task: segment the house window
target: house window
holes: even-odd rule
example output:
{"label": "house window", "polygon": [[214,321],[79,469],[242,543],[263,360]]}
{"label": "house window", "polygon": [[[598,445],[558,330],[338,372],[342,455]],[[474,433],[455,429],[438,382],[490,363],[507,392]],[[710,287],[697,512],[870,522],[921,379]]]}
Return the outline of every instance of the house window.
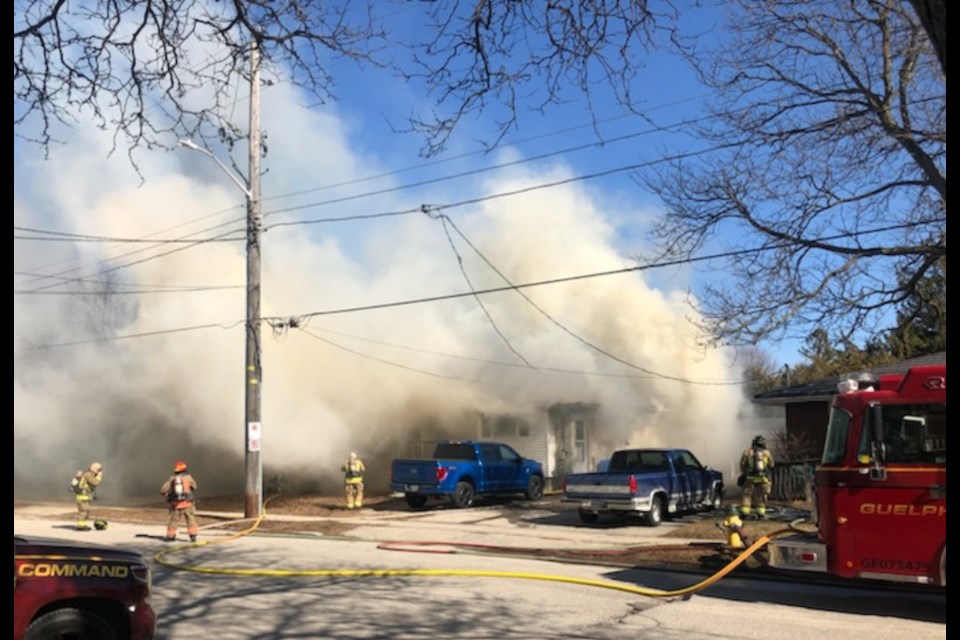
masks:
{"label": "house window", "polygon": [[528,423],[524,419],[508,416],[500,416],[495,418],[484,419],[482,424],[481,433],[482,437],[487,438],[493,437],[502,438],[530,437],[530,428]]}

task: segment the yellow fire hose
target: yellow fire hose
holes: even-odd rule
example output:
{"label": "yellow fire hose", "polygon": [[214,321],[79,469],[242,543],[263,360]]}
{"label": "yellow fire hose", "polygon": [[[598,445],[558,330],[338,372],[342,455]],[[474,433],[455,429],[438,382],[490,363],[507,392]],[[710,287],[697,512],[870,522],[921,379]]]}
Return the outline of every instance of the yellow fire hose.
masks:
{"label": "yellow fire hose", "polygon": [[164,559],[169,554],[191,548],[231,541],[251,533],[259,527],[265,516],[265,511],[249,528],[230,536],[210,541],[202,541],[173,547],[157,553],[153,558],[158,564],[173,569],[205,574],[270,577],[399,577],[403,576],[462,577],[485,577],[534,580],[567,583],[616,590],[651,597],[674,597],[690,595],[715,583],[727,575],[777,536],[796,532],[790,528],[779,530],[758,538],[718,572],[691,586],[669,591],[627,585],[616,582],[547,574],[461,569],[276,569],[212,567],[170,562]]}

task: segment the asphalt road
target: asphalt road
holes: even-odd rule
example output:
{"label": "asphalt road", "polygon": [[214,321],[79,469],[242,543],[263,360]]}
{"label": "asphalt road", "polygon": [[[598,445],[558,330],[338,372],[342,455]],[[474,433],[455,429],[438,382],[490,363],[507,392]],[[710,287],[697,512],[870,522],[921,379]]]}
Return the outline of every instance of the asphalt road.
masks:
{"label": "asphalt road", "polygon": [[138,549],[154,562],[154,605],[160,621],[158,638],[174,640],[373,638],[466,638],[704,640],[920,640],[946,638],[946,595],[839,587],[809,586],[726,577],[699,589],[705,575],[594,566],[475,554],[436,544],[429,553],[398,545],[386,550],[381,543],[389,540],[452,541],[497,544],[592,545],[631,544],[663,537],[671,528],[623,527],[600,529],[559,525],[533,513],[521,519],[494,507],[475,510],[449,510],[418,514],[363,514],[348,538],[253,534],[238,536],[215,530],[201,531],[201,546],[163,544],[158,527],[115,522],[102,532],[75,532],[68,523],[46,519],[41,511],[15,510],[14,533],[86,539]]}

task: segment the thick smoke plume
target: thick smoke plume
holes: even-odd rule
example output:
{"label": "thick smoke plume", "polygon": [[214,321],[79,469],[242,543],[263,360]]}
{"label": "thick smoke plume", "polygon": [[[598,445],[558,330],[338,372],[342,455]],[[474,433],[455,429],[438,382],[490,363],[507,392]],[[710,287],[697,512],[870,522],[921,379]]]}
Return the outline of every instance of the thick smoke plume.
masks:
{"label": "thick smoke plume", "polygon": [[[354,312],[335,311],[631,267],[618,248],[611,215],[601,197],[579,186],[558,187],[444,211],[449,221],[421,214],[330,224],[284,224],[366,212],[403,210],[422,202],[453,202],[462,193],[497,193],[557,180],[570,174],[561,166],[432,192],[375,199],[343,209],[325,207],[282,213],[269,196],[379,172],[379,166],[353,153],[336,119],[301,114],[276,97],[275,127],[265,184],[262,306],[263,410],[265,482],[269,490],[339,490],[339,464],[353,450],[368,461],[370,491],[385,491],[389,459],[410,453],[409,442],[475,433],[478,412],[523,416],[542,421],[547,406],[568,402],[595,403],[599,408],[595,442],[611,448],[627,444],[687,446],[725,472],[740,442],[735,423],[743,402],[740,386],[718,383],[738,378],[725,351],[704,347],[696,334],[683,293],[653,289],[640,271],[512,291]],[[244,229],[242,196],[207,158],[185,151],[163,155],[140,167],[146,179],[141,184],[121,158],[109,158],[92,133],[87,145],[23,169],[15,199],[16,224],[115,238],[154,238],[159,246],[115,242],[66,244],[15,242],[15,290],[84,291],[85,295],[15,295],[15,492],[19,498],[65,498],[68,477],[96,460],[106,467],[102,499],[120,501],[154,497],[175,460],[186,460],[206,495],[243,491],[244,242],[208,242],[193,246],[163,242],[189,235],[209,238],[228,229]],[[29,274],[56,274],[62,285]]]}

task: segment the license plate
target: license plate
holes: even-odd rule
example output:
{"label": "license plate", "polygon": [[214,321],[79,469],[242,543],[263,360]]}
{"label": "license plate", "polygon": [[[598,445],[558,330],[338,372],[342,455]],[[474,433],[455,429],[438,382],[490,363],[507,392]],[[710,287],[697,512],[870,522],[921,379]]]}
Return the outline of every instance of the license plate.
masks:
{"label": "license plate", "polygon": [[419,491],[420,487],[420,485],[412,484],[414,485],[405,485],[405,490],[409,492],[414,492]]}

